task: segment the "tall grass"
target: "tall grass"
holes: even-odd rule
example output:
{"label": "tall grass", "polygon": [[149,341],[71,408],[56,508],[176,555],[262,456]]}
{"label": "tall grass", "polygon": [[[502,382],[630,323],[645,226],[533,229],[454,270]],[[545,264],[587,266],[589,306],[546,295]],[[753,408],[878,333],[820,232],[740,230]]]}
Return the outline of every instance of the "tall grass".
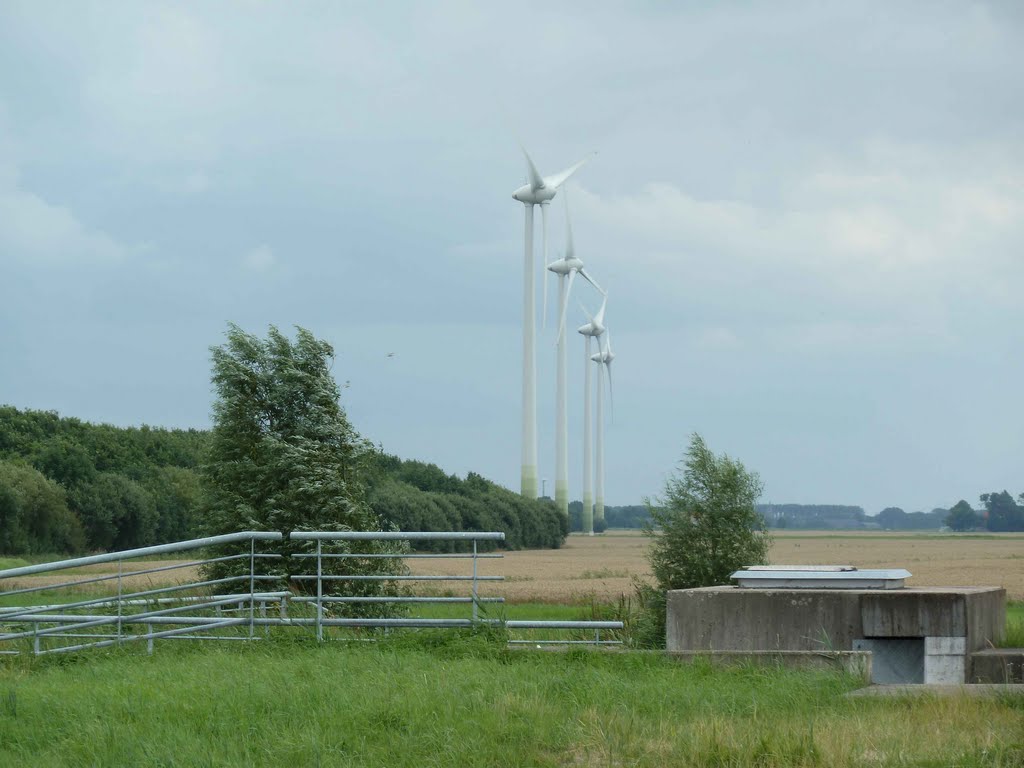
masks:
{"label": "tall grass", "polygon": [[1015,766],[1024,763],[1022,708],[1008,701],[964,699],[869,700],[843,697],[857,682],[839,674],[750,667],[727,669],[678,664],[658,654],[592,652],[546,653],[508,650],[499,632],[424,632],[404,633],[379,644],[311,643],[291,635],[253,644],[165,644],[151,657],[135,652],[95,653],[67,658],[9,658],[0,663],[0,766],[495,766],[664,766],[817,766],[904,765]]}
{"label": "tall grass", "polygon": [[1020,648],[1024,648],[1024,602],[1009,602],[1007,606],[1006,631],[1004,640],[1001,644],[1002,647]]}

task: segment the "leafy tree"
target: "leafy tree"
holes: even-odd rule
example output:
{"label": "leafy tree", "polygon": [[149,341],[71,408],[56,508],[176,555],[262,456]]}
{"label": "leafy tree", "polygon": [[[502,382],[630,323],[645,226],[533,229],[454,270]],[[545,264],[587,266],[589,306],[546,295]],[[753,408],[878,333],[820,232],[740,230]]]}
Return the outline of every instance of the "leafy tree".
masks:
{"label": "leafy tree", "polygon": [[638,600],[642,610],[635,627],[639,645],[664,646],[666,595],[668,590],[727,584],[732,572],[742,567],[766,562],[770,541],[763,518],[754,507],[763,487],[757,474],[749,471],[740,462],[725,455],[717,456],[709,449],[701,436],[693,434],[680,473],[672,475],[666,482],[663,496],[648,504],[652,521],[644,530],[653,539],[647,555],[657,584],[637,583]]}
{"label": "leafy tree", "polygon": [[971,506],[966,500],[961,500],[950,509],[948,514],[945,519],[945,525],[955,531],[970,531],[979,525],[979,518],[977,514]]}
{"label": "leafy tree", "polygon": [[743,464],[725,455],[717,456],[708,448],[703,438],[695,434],[691,439],[681,473],[667,479],[663,497],[649,505],[654,526],[645,528],[652,541],[648,556],[659,590],[668,590],[727,584],[731,573],[744,566],[765,563],[770,542],[764,520],[754,507],[763,487],[757,474],[747,471]]}
{"label": "leafy tree", "polygon": [[1024,509],[1016,504],[1012,496],[1005,490],[1005,491],[982,494],[980,500],[984,503],[987,513],[987,529],[994,532],[1019,531],[1024,531]]}
{"label": "leafy tree", "polygon": [[79,519],[67,508],[64,490],[31,467],[11,462],[0,462],[0,553],[11,554],[61,552],[75,552],[84,548],[85,539]]}
{"label": "leafy tree", "polygon": [[877,516],[877,521],[883,528],[894,530],[904,528],[907,514],[902,508],[896,507],[889,507],[882,510]]}
{"label": "leafy tree", "polygon": [[[361,471],[368,446],[351,426],[339,402],[340,392],[330,370],[334,355],[331,345],[299,327],[294,342],[271,325],[266,341],[251,335],[231,324],[225,345],[211,348],[216,399],[213,410],[214,422],[208,463],[203,467],[205,533],[216,534],[248,530],[269,530],[287,533],[299,530],[379,530],[378,519],[366,501]],[[333,558],[325,561],[325,571],[385,570],[395,566],[387,557],[361,561]],[[286,540],[282,547],[285,557],[281,573],[285,575],[311,571],[313,560],[289,557],[310,547]],[[248,566],[234,561],[213,565],[208,570],[216,578]],[[358,584],[372,591],[379,582],[365,581]],[[334,551],[347,551],[345,545],[339,543]]]}
{"label": "leafy tree", "polygon": [[123,475],[111,472],[100,472],[92,483],[79,486],[72,491],[71,498],[84,526],[89,547],[93,549],[120,550],[146,546],[156,543],[157,511],[151,494],[138,483]]}

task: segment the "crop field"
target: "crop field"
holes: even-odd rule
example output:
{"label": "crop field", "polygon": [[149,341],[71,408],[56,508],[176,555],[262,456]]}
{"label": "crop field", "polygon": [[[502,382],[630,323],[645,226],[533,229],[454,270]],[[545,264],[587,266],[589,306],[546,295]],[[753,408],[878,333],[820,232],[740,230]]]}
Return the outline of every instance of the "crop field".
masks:
{"label": "crop field", "polygon": [[[861,567],[904,567],[912,573],[909,586],[1003,586],[1010,601],[1024,601],[1024,534],[984,534],[970,535],[888,532],[798,532],[776,532],[769,559],[776,564],[846,564]],[[645,555],[649,539],[636,532],[614,531],[593,537],[571,535],[562,549],[505,552],[503,559],[480,560],[480,575],[504,575],[505,581],[481,584],[481,595],[503,595],[511,602],[537,602],[568,603],[617,600],[619,596],[632,594],[634,577],[648,578],[650,574]],[[71,575],[117,573],[117,565],[107,564],[35,577],[24,577],[4,584],[4,589],[60,583]],[[125,589],[139,589],[196,579],[198,570],[188,567],[163,573],[125,577]],[[411,571],[426,575],[466,575],[471,572],[468,560],[411,560]],[[153,562],[133,561],[132,570],[171,565],[177,561],[165,559]],[[464,593],[460,586],[452,589]]]}
{"label": "crop field", "polygon": [[[1024,601],[1024,534],[964,535],[880,532],[776,532],[769,560],[775,564],[843,564],[865,568],[904,567],[914,575],[906,582],[911,586],[1004,586],[1009,600]],[[592,599],[611,600],[632,592],[632,577],[650,577],[646,556],[648,538],[633,532],[612,532],[593,537],[571,536],[562,549],[507,552],[502,560],[484,561],[481,573],[503,574],[506,582],[486,585],[481,590],[482,594],[502,594],[512,601],[568,602]],[[416,564],[417,573],[443,573],[452,568],[451,563],[425,561]]]}

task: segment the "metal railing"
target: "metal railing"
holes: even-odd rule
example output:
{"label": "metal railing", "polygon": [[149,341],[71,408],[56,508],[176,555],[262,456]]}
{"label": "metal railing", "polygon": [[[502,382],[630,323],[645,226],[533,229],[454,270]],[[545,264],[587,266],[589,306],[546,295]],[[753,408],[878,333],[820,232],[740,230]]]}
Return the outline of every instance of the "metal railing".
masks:
{"label": "metal railing", "polygon": [[[479,595],[480,583],[503,581],[503,576],[480,574],[480,560],[501,559],[501,552],[480,552],[481,542],[491,546],[505,538],[503,532],[414,532],[296,531],[285,537],[282,533],[250,531],[4,570],[0,572],[0,653],[60,653],[145,641],[151,653],[156,640],[256,640],[276,627],[307,627],[322,641],[329,630],[335,634],[370,629],[387,631],[397,628],[454,628],[497,624],[511,631],[544,630],[544,636],[537,639],[510,638],[510,644],[613,644],[619,641],[601,638],[600,631],[622,629],[622,622],[509,620],[487,616],[487,605],[504,603],[504,597]],[[427,559],[470,560],[468,573],[416,574],[408,572],[408,565]],[[465,605],[469,610],[466,616],[429,617],[392,614],[428,604]],[[403,543],[424,542],[463,542],[465,552],[411,552]],[[445,583],[469,583],[468,595],[414,592],[412,588]],[[594,632],[594,636],[550,638],[552,632]],[[152,559],[193,552],[189,558],[159,564]],[[390,615],[357,615],[377,607]],[[345,564],[359,561],[364,567],[349,572]],[[267,551],[268,545],[289,551]],[[316,568],[302,566],[312,559]],[[354,549],[362,542],[368,551]]]}

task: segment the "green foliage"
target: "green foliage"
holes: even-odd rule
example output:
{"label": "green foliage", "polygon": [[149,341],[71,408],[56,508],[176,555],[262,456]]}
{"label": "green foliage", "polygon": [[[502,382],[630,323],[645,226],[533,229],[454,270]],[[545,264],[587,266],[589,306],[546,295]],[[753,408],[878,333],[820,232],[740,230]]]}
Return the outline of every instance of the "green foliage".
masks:
{"label": "green foliage", "polygon": [[[368,446],[352,428],[339,402],[340,391],[330,371],[334,355],[332,347],[300,327],[293,342],[272,326],[265,341],[230,324],[225,345],[211,349],[216,400],[213,408],[214,422],[208,460],[202,469],[204,491],[203,526],[208,536],[253,529],[287,533],[304,530],[379,530],[378,519],[367,503],[361,474]],[[289,576],[315,572],[315,559],[293,557],[312,549],[311,545],[286,540],[279,548],[286,556],[271,573]],[[386,558],[363,560],[333,558],[324,561],[327,574],[386,572],[396,564]],[[248,561],[238,560],[209,565],[207,575],[214,579],[236,575],[249,567]],[[376,594],[379,582],[367,582],[363,594]],[[383,545],[360,547],[360,551],[387,552]],[[349,551],[343,543],[328,548],[333,554]],[[225,547],[220,555],[235,554],[237,548]]]}
{"label": "green foliage", "polygon": [[649,614],[646,642],[655,642],[659,646],[664,645],[665,593],[670,590],[728,584],[731,573],[742,567],[766,562],[770,541],[763,518],[754,507],[763,487],[756,473],[748,472],[741,463],[725,455],[717,456],[709,449],[701,436],[693,434],[681,471],[668,478],[662,497],[649,505],[653,523],[644,530],[653,538],[647,556],[657,585],[655,589],[641,583],[637,589],[638,598]]}
{"label": "green foliage", "polygon": [[982,494],[980,498],[985,505],[987,516],[986,525],[988,529],[993,532],[1024,531],[1024,507],[1018,505],[1007,491]]}
{"label": "green foliage", "polygon": [[0,554],[19,554],[43,552],[75,552],[84,548],[85,540],[81,524],[78,519],[68,508],[64,490],[37,470],[17,463],[0,461]]}
{"label": "green foliage", "polygon": [[[642,529],[644,525],[650,522],[650,513],[646,505],[611,506],[606,505],[604,509],[605,515],[605,521],[594,520],[594,533],[601,533],[609,528],[616,529]],[[581,501],[572,501],[569,505],[569,523],[571,532],[582,532],[582,509],[583,505]]]}
{"label": "green foliage", "polygon": [[[463,480],[453,475],[447,475],[437,466],[417,461],[406,461],[376,452],[371,458],[369,503],[382,522],[400,530],[447,531],[505,531],[506,537],[503,547],[510,549],[531,548],[557,548],[563,543],[568,532],[565,519],[550,500],[529,500],[472,472]],[[415,546],[418,550],[449,552],[465,549],[466,545],[455,542],[417,542]],[[494,544],[481,542],[480,549],[494,548]]]}
{"label": "green foliage", "polygon": [[763,519],[754,507],[763,487],[756,473],[748,472],[741,463],[727,456],[715,456],[700,436],[695,434],[691,439],[681,475],[673,475],[667,480],[663,497],[650,506],[652,517],[659,530],[649,528],[648,532],[653,538],[648,558],[659,589],[667,590],[727,584],[731,573],[744,566],[765,563],[770,543]]}
{"label": "green foliage", "polygon": [[951,508],[945,519],[945,523],[951,530],[960,532],[970,531],[977,527],[980,522],[980,518],[971,506],[966,500],[961,500]]}
{"label": "green foliage", "polygon": [[28,462],[64,490],[69,511],[79,520],[86,537],[76,548],[99,549],[122,548],[190,538],[194,533],[194,521],[199,502],[199,486],[196,471],[209,434],[195,430],[167,430],[148,427],[128,428],[89,424],[73,418],[60,418],[55,412],[23,411],[0,405],[0,458]]}

